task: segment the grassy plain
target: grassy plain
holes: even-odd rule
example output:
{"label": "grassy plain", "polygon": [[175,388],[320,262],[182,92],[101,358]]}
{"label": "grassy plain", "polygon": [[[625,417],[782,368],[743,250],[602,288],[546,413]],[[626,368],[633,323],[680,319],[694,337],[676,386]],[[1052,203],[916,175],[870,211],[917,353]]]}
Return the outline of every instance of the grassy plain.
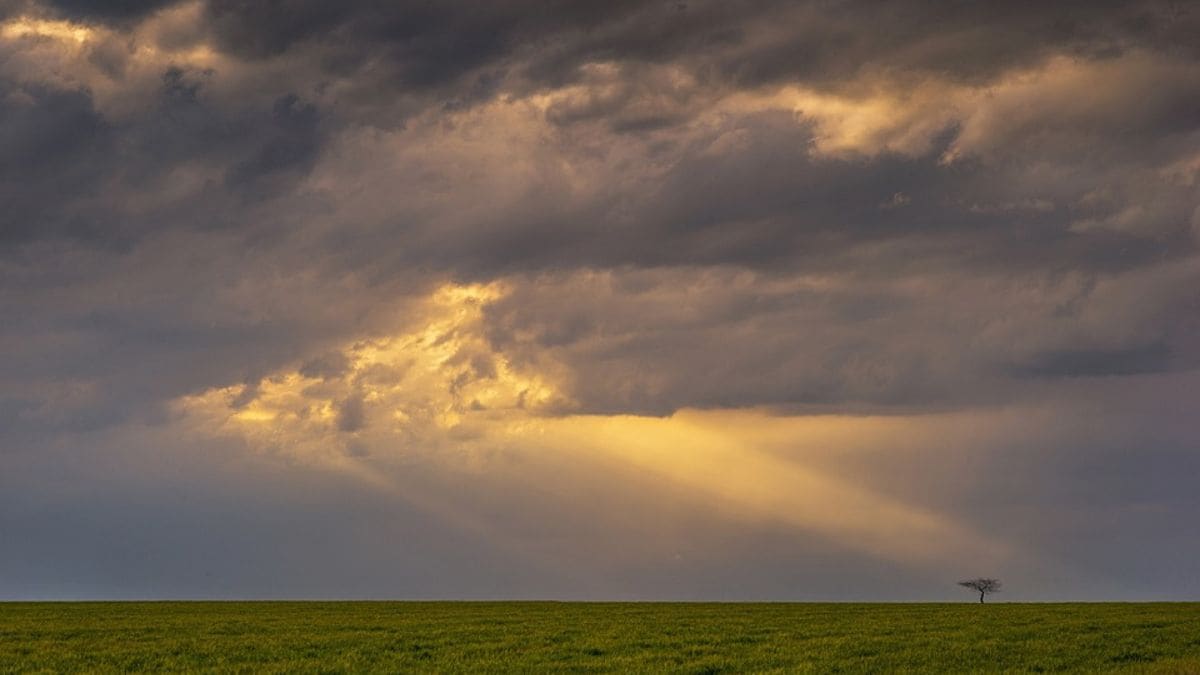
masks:
{"label": "grassy plain", "polygon": [[139,670],[262,672],[432,671],[439,672],[809,672],[1129,672],[1200,673],[1200,603],[1138,604],[759,604],[305,602],[154,603],[0,603],[0,672],[109,672]]}

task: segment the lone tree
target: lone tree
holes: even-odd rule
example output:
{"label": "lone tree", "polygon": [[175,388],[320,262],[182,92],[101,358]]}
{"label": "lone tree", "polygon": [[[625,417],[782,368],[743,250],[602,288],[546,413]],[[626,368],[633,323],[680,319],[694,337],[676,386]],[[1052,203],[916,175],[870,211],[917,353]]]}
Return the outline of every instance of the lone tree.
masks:
{"label": "lone tree", "polygon": [[971,589],[979,593],[979,602],[984,604],[984,599],[987,594],[998,592],[1001,587],[1001,580],[990,578],[976,578],[958,582],[958,585]]}

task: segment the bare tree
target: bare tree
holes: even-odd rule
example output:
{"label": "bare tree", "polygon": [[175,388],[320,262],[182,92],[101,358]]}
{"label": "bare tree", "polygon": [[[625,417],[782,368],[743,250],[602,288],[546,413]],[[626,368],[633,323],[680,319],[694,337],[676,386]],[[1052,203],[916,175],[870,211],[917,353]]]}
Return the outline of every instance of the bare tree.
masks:
{"label": "bare tree", "polygon": [[958,585],[974,590],[980,593],[979,602],[984,604],[984,599],[987,594],[998,592],[1001,587],[1001,580],[990,578],[976,578],[958,582]]}

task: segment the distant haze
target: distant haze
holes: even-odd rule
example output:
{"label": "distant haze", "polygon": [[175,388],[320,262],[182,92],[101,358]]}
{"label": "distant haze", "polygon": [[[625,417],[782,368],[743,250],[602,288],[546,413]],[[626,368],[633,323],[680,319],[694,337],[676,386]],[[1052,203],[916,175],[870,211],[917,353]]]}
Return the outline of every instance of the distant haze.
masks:
{"label": "distant haze", "polygon": [[1003,579],[1002,600],[1200,599],[1200,8],[1186,2],[681,1],[342,2],[0,0],[0,598],[479,598],[978,601],[955,582],[979,576]]}

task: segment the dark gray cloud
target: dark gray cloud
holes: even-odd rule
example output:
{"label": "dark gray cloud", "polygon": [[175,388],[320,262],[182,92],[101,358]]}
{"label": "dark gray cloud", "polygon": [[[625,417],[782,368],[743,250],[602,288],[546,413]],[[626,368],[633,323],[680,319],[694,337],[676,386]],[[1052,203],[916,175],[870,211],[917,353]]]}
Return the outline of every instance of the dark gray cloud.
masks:
{"label": "dark gray cloud", "polygon": [[114,21],[131,20],[143,17],[171,4],[172,0],[52,0],[50,7],[65,16],[77,19],[87,20]]}
{"label": "dark gray cloud", "polygon": [[[874,275],[869,260],[852,261],[867,270],[860,279],[843,277],[830,289],[823,277],[751,276],[732,270],[600,274],[537,280],[487,308],[489,336],[499,350],[530,363],[551,353],[579,373],[575,393],[585,411],[669,413],[680,406],[719,407],[754,405],[867,411],[954,407],[1001,403],[1028,396],[1041,379],[1095,377],[1192,370],[1200,357],[1197,320],[1173,289],[1192,285],[1198,271],[1192,262],[1163,275],[1094,281],[1095,273],[1058,274],[1026,271],[1003,278],[955,267]],[[930,282],[941,288],[929,295]]]}
{"label": "dark gray cloud", "polygon": [[[1155,315],[1139,334],[1080,346],[1056,344],[1016,354],[984,353],[944,381],[915,352],[900,356],[860,336],[864,321],[888,322],[899,334],[932,324],[923,316],[955,302],[927,291],[920,302],[855,287],[896,276],[952,286],[981,273],[1005,289],[1069,274],[1110,282],[1195,256],[1195,118],[1186,111],[1200,104],[1196,70],[1174,41],[1192,13],[1171,4],[1117,3],[1043,9],[1027,3],[961,4],[934,10],[919,3],[882,7],[866,3],[780,7],[764,2],[737,9],[701,3],[626,3],[600,12],[573,6],[530,11],[516,3],[473,12],[456,5],[329,6],[214,2],[203,5],[201,30],[229,60],[203,67],[165,56],[148,81],[121,70],[105,75],[104,87],[130,87],[131,105],[98,98],[96,87],[12,70],[2,79],[5,277],[25,294],[8,300],[9,312],[30,317],[12,331],[40,330],[50,337],[42,361],[19,357],[6,370],[33,376],[31,363],[47,363],[80,382],[131,382],[160,344],[167,369],[130,388],[139,404],[212,383],[210,378],[173,380],[180,358],[251,363],[260,356],[231,356],[220,350],[296,354],[312,347],[293,324],[266,327],[196,321],[188,303],[213,293],[218,274],[159,279],[181,302],[135,307],[148,290],[130,265],[155,238],[174,231],[229,232],[196,243],[234,247],[230,275],[252,268],[320,270],[318,278],[358,277],[366,288],[395,288],[395,269],[424,269],[437,278],[475,279],[588,269],[737,267],[776,277],[819,275],[843,279],[844,294],[780,295],[752,287],[736,300],[751,307],[741,318],[705,310],[685,331],[635,336],[601,356],[618,367],[667,378],[662,395],[596,403],[603,409],[668,411],[683,404],[834,403],[855,400],[911,405],[971,399],[964,388],[976,378],[1138,373],[1192,367],[1195,336],[1180,316],[1193,300],[1162,288]],[[397,149],[430,146],[439,110],[484,70],[492,74],[488,94],[444,113],[484,106],[491,97],[583,86],[583,99],[563,98],[545,108],[545,121],[560,129],[519,185],[415,165],[370,186],[337,183],[335,163],[312,185],[312,171],[375,121],[360,105],[427,120],[406,130],[382,125]],[[777,110],[724,113],[714,125],[695,119],[737,89],[782,82],[844,92],[848,106],[862,100],[856,88],[886,75],[902,82],[940,81],[953,88],[991,82],[1010,89],[1016,117],[982,103],[925,132],[930,139],[914,149],[862,146],[864,153],[814,152],[831,133],[823,116]],[[517,305],[527,317],[496,309],[498,345],[508,325],[536,324],[541,346],[562,346],[560,302],[583,308],[575,326],[600,325],[587,301],[570,297]],[[706,395],[657,359],[663,349],[681,356],[679,371],[706,353],[754,353],[728,362],[746,383]],[[120,19],[117,32],[160,18],[157,4],[131,3],[82,7],[60,3],[43,10],[82,21]],[[108,283],[121,289],[110,301],[69,309],[29,305],[59,288]],[[34,271],[47,257],[73,254],[77,247],[108,249],[110,254],[79,253],[82,268],[60,277]],[[1057,55],[1077,59],[1050,66],[1043,83],[1005,85],[1007,75]],[[1113,87],[1078,105],[1057,105],[1108,74]],[[556,162],[594,165],[574,194]],[[874,392],[860,391],[850,371],[890,372]],[[998,46],[957,59],[966,34]],[[3,46],[14,53],[44,45],[46,39],[20,35]],[[491,192],[496,205],[465,209],[460,195]],[[777,364],[816,356],[817,370],[805,376]],[[359,172],[387,174],[379,152],[360,159]],[[759,325],[774,348],[732,338]],[[297,72],[264,80],[252,70],[263,65]],[[785,51],[761,56],[777,75],[754,63],[765,42]],[[1039,329],[1052,334],[1068,317],[1051,313]],[[246,365],[235,381],[270,370]],[[783,339],[808,325],[808,342]],[[686,286],[696,279],[684,270],[670,282]],[[219,266],[220,248],[202,254]],[[951,307],[947,322],[966,318]]]}
{"label": "dark gray cloud", "polygon": [[1036,355],[1031,362],[1019,366],[1019,372],[1039,377],[1128,375],[1169,371],[1171,354],[1170,348],[1165,343],[1155,342],[1147,345],[1118,349],[1079,349],[1044,352]]}
{"label": "dark gray cloud", "polygon": [[1055,52],[1091,58],[1110,58],[1132,47],[1185,52],[1193,47],[1189,34],[1198,18],[1184,3],[1124,1],[1056,3],[1051,7],[1035,2],[974,3],[841,1],[796,3],[756,1],[733,7],[719,2],[618,2],[595,8],[569,2],[511,2],[484,7],[464,2],[339,3],[335,6],[307,1],[259,3],[216,0],[207,4],[218,43],[242,57],[269,58],[293,50],[320,50],[331,73],[359,72],[367,64],[385,64],[396,86],[443,87],[480,68],[514,66],[534,82],[560,86],[578,76],[577,67],[594,61],[698,62],[713,75],[740,86],[795,80],[833,82],[879,67],[984,81],[1013,66],[1027,65]]}
{"label": "dark gray cloud", "polygon": [[0,111],[5,121],[0,133],[0,178],[4,179],[0,194],[5,211],[0,229],[0,239],[9,241],[71,230],[84,237],[102,235],[97,226],[76,210],[77,202],[57,198],[62,190],[79,200],[98,189],[98,183],[105,178],[107,159],[111,157],[114,135],[110,126],[94,109],[89,95],[83,91],[64,91],[36,85],[25,87],[0,85]]}

